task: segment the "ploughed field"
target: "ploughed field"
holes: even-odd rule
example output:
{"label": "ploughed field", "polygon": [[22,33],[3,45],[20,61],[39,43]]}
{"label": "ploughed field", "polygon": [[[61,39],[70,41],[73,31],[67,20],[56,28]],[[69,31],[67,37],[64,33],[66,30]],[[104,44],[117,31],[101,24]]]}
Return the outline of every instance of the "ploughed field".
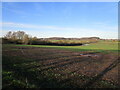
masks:
{"label": "ploughed field", "polygon": [[115,88],[119,87],[118,76],[118,66],[120,65],[118,61],[118,52],[110,51],[109,51],[105,53],[97,50],[98,51],[82,50],[76,51],[64,49],[51,48],[47,47],[40,47],[29,46],[19,45],[21,46],[13,45],[9,45],[5,44],[3,45],[2,56],[2,64],[3,70],[2,72],[3,88],[11,88],[9,87],[18,88],[68,88]]}

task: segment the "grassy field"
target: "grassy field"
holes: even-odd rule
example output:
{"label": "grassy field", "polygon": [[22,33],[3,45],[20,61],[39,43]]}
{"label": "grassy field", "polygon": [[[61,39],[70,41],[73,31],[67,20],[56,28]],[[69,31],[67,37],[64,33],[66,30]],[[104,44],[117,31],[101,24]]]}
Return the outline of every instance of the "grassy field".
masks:
{"label": "grassy field", "polygon": [[120,51],[118,49],[118,42],[111,42],[105,41],[107,42],[103,41],[99,41],[101,42],[93,43],[92,43],[86,46],[57,46],[43,45],[16,45],[19,46],[26,46],[39,47],[44,47],[53,48],[66,50],[77,51],[91,51],[104,52],[109,51],[116,52]]}
{"label": "grassy field", "polygon": [[[118,48],[118,43],[114,42],[104,42],[102,41],[97,43],[93,43],[87,46],[57,46],[37,45],[17,45],[3,44],[2,51],[2,70],[3,68],[2,75],[2,80],[3,88],[117,88],[119,87],[118,80],[118,68],[119,64],[118,59],[118,52],[117,54]],[[80,54],[86,54],[97,55],[97,57],[91,56],[80,56]]]}

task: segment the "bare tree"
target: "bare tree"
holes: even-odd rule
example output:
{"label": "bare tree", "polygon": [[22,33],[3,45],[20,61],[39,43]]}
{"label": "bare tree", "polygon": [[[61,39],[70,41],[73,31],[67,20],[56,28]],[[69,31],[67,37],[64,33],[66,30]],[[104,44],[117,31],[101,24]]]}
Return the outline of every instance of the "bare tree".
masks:
{"label": "bare tree", "polygon": [[29,36],[30,35],[25,34],[22,41],[24,44],[28,44],[30,39]]}
{"label": "bare tree", "polygon": [[17,31],[16,34],[17,39],[23,40],[24,36],[25,36],[25,32],[23,31]]}
{"label": "bare tree", "polygon": [[30,44],[35,43],[37,39],[37,37],[33,37],[27,34],[23,31],[12,32],[10,31],[6,34],[5,38],[6,38],[15,43],[17,43]]}
{"label": "bare tree", "polygon": [[10,30],[5,36],[5,38],[10,39],[12,35],[12,32]]}
{"label": "bare tree", "polygon": [[16,40],[17,40],[16,33],[17,32],[13,32],[11,35],[11,38],[9,39]]}
{"label": "bare tree", "polygon": [[32,40],[37,40],[37,37],[33,37]]}

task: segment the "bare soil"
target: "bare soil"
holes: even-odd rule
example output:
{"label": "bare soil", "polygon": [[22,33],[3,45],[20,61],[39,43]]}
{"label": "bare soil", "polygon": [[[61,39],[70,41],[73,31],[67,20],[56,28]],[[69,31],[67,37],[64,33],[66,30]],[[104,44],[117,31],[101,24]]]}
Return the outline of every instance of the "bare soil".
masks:
{"label": "bare soil", "polygon": [[[118,61],[118,53],[103,53],[95,52],[93,53],[85,51],[80,52],[76,52],[63,50],[58,50],[49,48],[31,47],[17,47],[13,46],[15,47],[5,48],[3,50],[3,55],[12,56],[16,56],[23,57],[27,58],[32,59],[38,64],[34,66],[35,65],[28,66],[28,69],[32,69],[35,68],[39,69],[40,67],[40,72],[51,71],[55,74],[58,75],[58,81],[59,79],[61,83],[65,83],[67,84],[68,82],[74,85],[76,86],[74,87],[81,85],[79,86],[85,85],[83,86],[95,85],[96,82],[102,80],[104,80],[114,84],[114,85],[118,85],[119,84],[118,79],[118,66],[120,65]],[[84,76],[92,78],[92,79],[85,80],[80,78],[80,76]],[[98,85],[97,83],[96,87]],[[15,49],[17,50],[14,50]]]}

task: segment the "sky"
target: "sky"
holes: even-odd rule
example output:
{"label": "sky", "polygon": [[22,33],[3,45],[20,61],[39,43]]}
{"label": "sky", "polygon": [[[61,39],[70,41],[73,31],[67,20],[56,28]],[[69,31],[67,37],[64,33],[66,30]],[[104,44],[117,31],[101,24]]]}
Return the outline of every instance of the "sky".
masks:
{"label": "sky", "polygon": [[116,2],[3,2],[2,5],[2,23],[0,23],[2,26],[3,37],[8,31],[25,31],[27,34],[38,37],[39,38],[58,37],[72,38],[91,37],[98,37],[106,39],[117,39],[118,37],[118,3]]}

